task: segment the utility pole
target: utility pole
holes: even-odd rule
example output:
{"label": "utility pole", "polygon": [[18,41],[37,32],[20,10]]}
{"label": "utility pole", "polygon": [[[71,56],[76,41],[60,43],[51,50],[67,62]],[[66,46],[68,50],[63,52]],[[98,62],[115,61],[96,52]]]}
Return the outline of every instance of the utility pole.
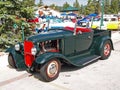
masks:
{"label": "utility pole", "polygon": [[22,22],[21,28],[22,30],[22,40],[24,43],[24,28],[25,30],[24,26],[25,28],[24,24],[25,24],[23,20]]}
{"label": "utility pole", "polygon": [[101,20],[100,25],[100,29],[101,31],[101,27],[104,26],[103,21],[104,9],[104,0],[101,0]]}

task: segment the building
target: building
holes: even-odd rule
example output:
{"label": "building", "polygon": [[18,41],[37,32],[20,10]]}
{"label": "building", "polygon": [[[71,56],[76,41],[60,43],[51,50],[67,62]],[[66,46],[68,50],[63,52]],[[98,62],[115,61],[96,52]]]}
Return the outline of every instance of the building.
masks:
{"label": "building", "polygon": [[60,17],[61,13],[60,12],[50,8],[47,6],[40,6],[42,7],[38,7],[38,8],[35,13],[37,14],[35,15],[39,15],[39,11],[44,11],[42,12],[46,15],[52,14],[50,15]]}
{"label": "building", "polygon": [[66,8],[61,10],[61,12],[72,13],[70,12],[74,13],[78,15],[78,13],[79,9],[71,6],[70,6]]}

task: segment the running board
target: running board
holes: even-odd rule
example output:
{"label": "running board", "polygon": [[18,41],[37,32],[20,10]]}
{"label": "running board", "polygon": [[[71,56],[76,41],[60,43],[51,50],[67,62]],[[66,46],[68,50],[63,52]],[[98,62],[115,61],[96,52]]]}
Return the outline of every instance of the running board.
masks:
{"label": "running board", "polygon": [[102,56],[98,56],[94,58],[89,61],[82,64],[82,65],[86,65],[100,58]]}
{"label": "running board", "polygon": [[70,60],[73,64],[74,62],[74,65],[79,66],[83,66],[88,64],[100,58],[102,56],[94,55],[89,55],[88,57],[88,55],[85,57],[86,56],[82,57],[73,58]]}

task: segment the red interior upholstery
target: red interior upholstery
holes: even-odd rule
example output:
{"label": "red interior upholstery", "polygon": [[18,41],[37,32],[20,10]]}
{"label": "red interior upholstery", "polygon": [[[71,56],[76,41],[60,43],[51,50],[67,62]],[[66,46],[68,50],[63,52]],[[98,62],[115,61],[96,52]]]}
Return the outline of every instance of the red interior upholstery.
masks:
{"label": "red interior upholstery", "polygon": [[[90,28],[80,27],[76,27],[76,32],[80,32],[78,31],[85,32],[91,32],[91,29]],[[64,28],[66,29],[64,30],[68,30],[74,32],[74,27],[70,27],[68,26]]]}
{"label": "red interior upholstery", "polygon": [[74,24],[76,21],[76,19],[71,19],[71,20]]}
{"label": "red interior upholstery", "polygon": [[58,52],[60,51],[55,48],[53,48],[46,51],[53,52]]}

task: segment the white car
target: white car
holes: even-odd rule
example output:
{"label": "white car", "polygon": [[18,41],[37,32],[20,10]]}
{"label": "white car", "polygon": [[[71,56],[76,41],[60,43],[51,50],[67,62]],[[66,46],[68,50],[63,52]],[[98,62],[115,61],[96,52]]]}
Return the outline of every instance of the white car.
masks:
{"label": "white car", "polygon": [[52,22],[54,23],[50,23],[49,28],[59,27],[63,28],[67,26],[71,26],[74,27],[75,26],[75,22],[74,24],[71,20],[64,20],[63,22],[57,23]]}

